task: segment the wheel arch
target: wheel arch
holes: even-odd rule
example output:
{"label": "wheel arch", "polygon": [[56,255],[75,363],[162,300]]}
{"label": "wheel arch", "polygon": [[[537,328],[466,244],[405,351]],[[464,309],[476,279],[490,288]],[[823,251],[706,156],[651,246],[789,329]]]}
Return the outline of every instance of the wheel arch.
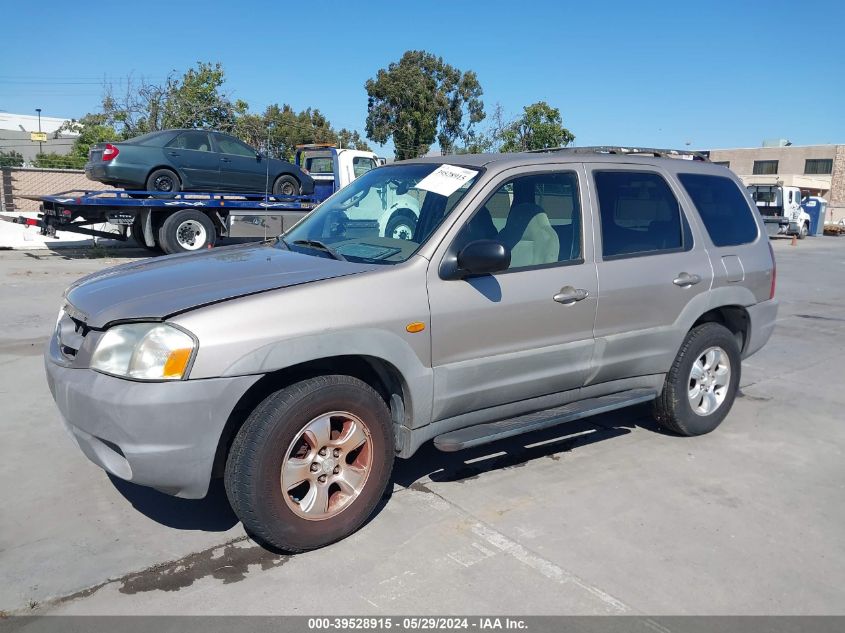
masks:
{"label": "wheel arch", "polygon": [[747,345],[750,337],[750,317],[746,308],[740,305],[724,305],[709,310],[700,316],[691,326],[690,330],[704,323],[716,323],[722,325],[732,333],[736,339],[741,353],[745,351]]}
{"label": "wheel arch", "polygon": [[388,406],[394,426],[403,425],[411,415],[411,401],[410,390],[404,376],[394,364],[382,358],[363,354],[345,354],[304,361],[266,374],[248,389],[233,408],[218,440],[212,472],[216,476],[222,475],[231,445],[240,428],[257,405],[272,393],[298,382],[322,375],[347,375],[361,380],[376,390]]}

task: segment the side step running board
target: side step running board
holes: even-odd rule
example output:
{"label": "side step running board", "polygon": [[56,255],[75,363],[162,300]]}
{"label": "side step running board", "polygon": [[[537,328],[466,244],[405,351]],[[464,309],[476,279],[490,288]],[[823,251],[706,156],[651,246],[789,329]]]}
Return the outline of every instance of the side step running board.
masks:
{"label": "side step running board", "polygon": [[441,451],[452,452],[529,432],[548,428],[559,424],[650,401],[658,395],[654,389],[639,388],[604,396],[592,398],[558,407],[512,418],[458,429],[438,436],[434,438],[434,445]]}

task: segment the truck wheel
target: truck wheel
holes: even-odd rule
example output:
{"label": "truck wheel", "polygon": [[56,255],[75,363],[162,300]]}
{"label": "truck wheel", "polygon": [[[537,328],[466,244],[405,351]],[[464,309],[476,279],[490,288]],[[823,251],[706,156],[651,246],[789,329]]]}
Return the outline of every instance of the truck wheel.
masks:
{"label": "truck wheel", "polygon": [[305,380],[271,394],[252,412],[235,437],[226,462],[224,481],[229,501],[248,532],[266,544],[287,552],[299,552],[327,545],[353,533],[369,518],[382,496],[389,481],[394,459],[394,436],[390,414],[384,400],[368,385],[352,376],[330,375]]}
{"label": "truck wheel", "polygon": [[176,173],[168,169],[161,168],[153,171],[146,180],[146,191],[162,193],[176,193],[180,191],[181,187],[181,183]]}
{"label": "truck wheel", "polygon": [[282,196],[292,196],[299,195],[301,190],[300,184],[293,176],[287,175],[282,175],[275,180],[272,191],[273,195]]}
{"label": "truck wheel", "polygon": [[[154,241],[156,242],[154,246],[148,246],[144,238],[143,231],[143,227],[139,217],[136,217],[131,227],[131,235],[138,245],[148,250],[155,252],[161,252],[161,248],[157,239]],[[157,232],[154,227],[153,230],[154,240],[157,236]]]}
{"label": "truck wheel", "polygon": [[195,251],[213,246],[216,240],[216,230],[213,222],[208,216],[198,210],[179,210],[166,218],[159,229],[158,236],[158,241],[165,253],[170,254]]}
{"label": "truck wheel", "polygon": [[385,231],[385,236],[395,239],[411,240],[413,238],[417,223],[417,219],[410,210],[397,210],[391,217],[387,224]]}
{"label": "truck wheel", "polygon": [[806,223],[805,223],[801,225],[801,226],[798,233],[798,239],[805,239],[807,236],[809,231],[808,227]]}
{"label": "truck wheel", "polygon": [[654,402],[654,416],[662,426],[681,435],[690,436],[705,434],[715,429],[723,421],[733,404],[739,384],[741,369],[740,351],[734,335],[724,326],[714,323],[705,323],[691,330],[687,335],[665,380],[662,393]]}

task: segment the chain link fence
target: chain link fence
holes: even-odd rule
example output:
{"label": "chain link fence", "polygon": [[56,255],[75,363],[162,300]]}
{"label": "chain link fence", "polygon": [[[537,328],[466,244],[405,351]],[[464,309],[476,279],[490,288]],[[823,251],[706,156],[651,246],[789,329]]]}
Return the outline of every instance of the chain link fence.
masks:
{"label": "chain link fence", "polygon": [[40,205],[37,201],[25,199],[20,196],[37,196],[48,195],[71,190],[97,190],[112,189],[112,187],[86,179],[84,171],[77,169],[68,169],[59,167],[51,168],[17,167],[0,167],[0,211],[8,213],[22,213],[38,211]]}

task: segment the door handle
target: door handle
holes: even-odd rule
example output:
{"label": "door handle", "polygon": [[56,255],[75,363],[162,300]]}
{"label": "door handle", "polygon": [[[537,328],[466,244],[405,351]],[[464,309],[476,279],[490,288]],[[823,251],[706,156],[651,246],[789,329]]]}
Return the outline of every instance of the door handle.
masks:
{"label": "door handle", "polygon": [[221,158],[221,162],[231,162],[231,160],[227,158]]}
{"label": "door handle", "polygon": [[677,286],[684,287],[688,287],[697,284],[701,281],[701,277],[696,274],[690,274],[685,272],[681,272],[672,282]]}
{"label": "door handle", "polygon": [[569,305],[585,299],[589,296],[589,292],[584,289],[577,289],[571,286],[566,286],[561,288],[560,292],[553,296],[553,300],[564,305]]}
{"label": "door handle", "polygon": [[168,152],[170,156],[177,156],[181,155],[177,152],[172,151]]}

